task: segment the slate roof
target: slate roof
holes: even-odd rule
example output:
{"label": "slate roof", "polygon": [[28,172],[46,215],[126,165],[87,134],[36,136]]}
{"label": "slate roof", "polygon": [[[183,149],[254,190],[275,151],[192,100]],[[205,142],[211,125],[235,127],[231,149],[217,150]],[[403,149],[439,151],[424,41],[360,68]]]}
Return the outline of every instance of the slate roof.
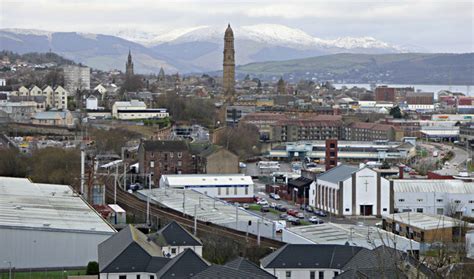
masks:
{"label": "slate roof", "polygon": [[223,278],[230,279],[249,279],[254,278],[256,279],[277,278],[270,274],[262,276],[262,275],[252,273],[240,270],[226,266],[218,265],[211,265],[211,266],[191,278],[192,279],[219,279]]}
{"label": "slate roof", "polygon": [[300,188],[302,187],[309,186],[313,181],[313,180],[308,178],[302,177],[298,177],[298,178],[290,180],[288,183],[289,185]]}
{"label": "slate roof", "polygon": [[235,259],[226,263],[225,266],[231,268],[232,268],[255,275],[256,276],[260,276],[257,278],[276,278],[276,277],[266,271],[262,269],[254,263],[242,257],[239,257]]}
{"label": "slate roof", "polygon": [[144,147],[145,151],[163,151],[168,152],[187,151],[188,149],[188,145],[183,141],[176,141],[167,140],[163,141],[145,141],[142,143]]}
{"label": "slate roof", "polygon": [[157,279],[176,278],[188,278],[193,276],[199,273],[208,268],[209,264],[200,257],[191,249],[185,249],[182,253],[171,259],[157,274]]}
{"label": "slate roof", "polygon": [[162,247],[165,246],[202,246],[202,242],[192,234],[190,233],[175,221],[173,221],[155,233],[149,235],[149,238],[156,244]]}
{"label": "slate roof", "polygon": [[344,165],[342,164],[329,170],[322,174],[317,177],[317,180],[327,181],[328,182],[335,183],[335,184],[339,182],[339,181],[343,181],[350,177],[351,176],[353,172],[357,171],[359,168],[354,166]]}
{"label": "slate roof", "polygon": [[[166,262],[159,259],[152,261],[152,257],[158,257],[162,256],[161,248],[153,242],[147,240],[147,236],[130,225],[129,225],[103,242],[98,245],[98,253],[99,265],[101,272],[107,271],[109,272],[118,270],[121,272],[133,271],[137,272],[140,270],[144,271],[153,268],[158,268],[152,272],[158,271]],[[133,262],[126,256],[127,254],[133,254]]]}
{"label": "slate roof", "polygon": [[323,244],[287,244],[259,261],[264,268],[285,268],[289,269],[294,268],[298,269],[305,268],[336,269],[342,269],[350,259],[364,248],[352,246]]}

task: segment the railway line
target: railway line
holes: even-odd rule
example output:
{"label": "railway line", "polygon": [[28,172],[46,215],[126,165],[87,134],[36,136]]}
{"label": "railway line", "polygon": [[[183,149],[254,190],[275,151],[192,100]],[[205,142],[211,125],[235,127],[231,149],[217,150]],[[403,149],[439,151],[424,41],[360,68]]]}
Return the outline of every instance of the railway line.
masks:
{"label": "railway line", "polygon": [[[197,231],[201,233],[212,234],[216,234],[229,237],[242,243],[246,243],[249,245],[257,245],[258,243],[257,236],[250,234],[247,237],[246,233],[214,224],[197,220]],[[162,207],[152,203],[150,203],[150,215],[164,218],[175,221],[191,230],[191,232],[194,228],[194,220],[192,216],[185,215],[184,217],[182,213],[169,208]],[[127,192],[117,187],[116,197],[117,199],[117,203],[122,206],[133,209],[134,211],[146,214],[146,203],[134,195]],[[276,249],[284,245],[284,243],[276,240],[263,237],[260,237],[260,246]],[[106,197],[113,200],[114,190],[113,183],[106,183]]]}

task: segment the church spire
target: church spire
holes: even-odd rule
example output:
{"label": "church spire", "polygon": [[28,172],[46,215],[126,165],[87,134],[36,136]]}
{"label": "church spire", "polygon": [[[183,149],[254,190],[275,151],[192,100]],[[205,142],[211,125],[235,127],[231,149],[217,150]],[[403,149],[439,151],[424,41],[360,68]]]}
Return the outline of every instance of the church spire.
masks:
{"label": "church spire", "polygon": [[126,64],[126,76],[129,77],[134,75],[134,67],[132,59],[131,51],[129,48],[128,58]]}
{"label": "church spire", "polygon": [[233,32],[229,22],[227,29],[225,30],[224,41],[223,64],[223,88],[224,94],[228,96],[228,97],[232,96],[235,92],[235,59],[234,40],[234,36]]}

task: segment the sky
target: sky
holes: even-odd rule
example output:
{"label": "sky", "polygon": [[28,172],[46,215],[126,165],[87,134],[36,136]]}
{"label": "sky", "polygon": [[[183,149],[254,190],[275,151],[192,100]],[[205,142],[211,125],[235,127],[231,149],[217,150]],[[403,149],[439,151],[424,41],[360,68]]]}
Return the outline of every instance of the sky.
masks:
{"label": "sky", "polygon": [[434,52],[474,52],[474,0],[406,0],[390,1],[386,0],[368,1],[348,0],[314,1],[265,1],[191,1],[125,0],[39,0],[33,1],[1,0],[0,7],[1,11],[0,28],[31,28],[52,31],[72,31],[93,33],[114,34],[122,30],[161,33],[165,33],[177,29],[206,25],[214,26],[225,25],[229,22],[234,26],[240,26],[258,24],[280,24],[300,29],[313,36],[325,39],[349,36],[355,37],[368,36],[393,44],[423,49]]}

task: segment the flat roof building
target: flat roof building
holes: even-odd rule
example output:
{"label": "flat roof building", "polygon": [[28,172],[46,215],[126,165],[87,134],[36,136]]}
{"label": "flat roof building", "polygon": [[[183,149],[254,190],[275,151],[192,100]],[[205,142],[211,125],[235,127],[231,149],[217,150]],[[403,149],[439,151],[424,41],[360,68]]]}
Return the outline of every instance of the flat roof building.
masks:
{"label": "flat roof building", "polygon": [[6,268],[4,261],[11,262],[13,267],[17,269],[44,268],[76,268],[86,266],[89,261],[97,261],[97,245],[117,231],[108,223],[76,193],[67,185],[61,185],[34,183],[25,178],[0,177],[0,269]]}

